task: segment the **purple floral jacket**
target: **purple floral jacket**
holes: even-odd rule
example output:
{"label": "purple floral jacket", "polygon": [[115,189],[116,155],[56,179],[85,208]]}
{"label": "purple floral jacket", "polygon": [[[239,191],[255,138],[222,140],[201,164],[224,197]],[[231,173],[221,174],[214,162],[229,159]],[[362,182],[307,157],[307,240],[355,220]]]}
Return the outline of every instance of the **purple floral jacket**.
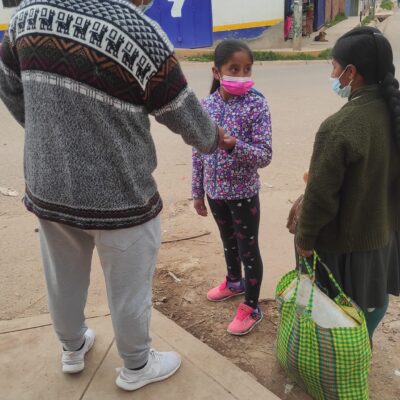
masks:
{"label": "purple floral jacket", "polygon": [[256,170],[267,166],[272,160],[272,143],[271,120],[269,109],[265,98],[253,88],[243,96],[236,96],[227,101],[223,100],[218,90],[202,101],[203,107],[217,124],[225,129],[228,134],[238,139],[235,148],[231,151],[217,149],[214,153],[207,155],[202,154],[193,148],[192,161],[193,170],[192,179],[192,195],[194,199],[201,199],[206,194],[213,199],[235,200],[253,197],[258,194],[260,187],[259,176]]}

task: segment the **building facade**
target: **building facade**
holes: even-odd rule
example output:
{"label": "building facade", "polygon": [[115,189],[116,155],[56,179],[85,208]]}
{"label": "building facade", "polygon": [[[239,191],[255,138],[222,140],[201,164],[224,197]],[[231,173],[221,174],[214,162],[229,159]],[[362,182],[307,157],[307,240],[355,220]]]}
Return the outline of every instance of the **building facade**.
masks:
{"label": "building facade", "polygon": [[[154,5],[147,14],[160,23],[169,36],[174,45],[179,48],[185,48],[208,47],[218,40],[232,37],[244,39],[253,39],[261,36],[272,27],[282,23],[284,16],[284,0],[155,0]],[[0,31],[4,31],[7,27],[10,18],[20,0],[0,0]]]}
{"label": "building facade", "polygon": [[[284,26],[291,15],[293,0],[155,0],[153,7],[148,11],[148,15],[160,23],[173,43],[178,48],[201,48],[213,46],[217,41],[228,38],[236,38],[250,40],[260,43],[261,48],[280,47],[284,38]],[[337,15],[342,13],[348,16],[354,16],[367,11],[372,0],[303,0],[303,26],[307,33],[321,29],[325,23],[334,20]],[[21,0],[0,0],[0,39],[7,28],[10,18]]]}

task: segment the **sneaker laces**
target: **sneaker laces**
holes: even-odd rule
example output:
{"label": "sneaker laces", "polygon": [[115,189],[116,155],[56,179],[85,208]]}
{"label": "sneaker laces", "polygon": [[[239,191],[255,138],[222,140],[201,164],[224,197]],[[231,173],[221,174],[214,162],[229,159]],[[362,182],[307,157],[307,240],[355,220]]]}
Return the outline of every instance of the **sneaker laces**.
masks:
{"label": "sneaker laces", "polygon": [[238,308],[236,318],[242,321],[251,315],[254,311],[255,310],[245,304],[240,304]]}
{"label": "sneaker laces", "polygon": [[158,352],[153,349],[150,349],[149,356],[149,360],[151,356],[152,357],[157,361],[161,361],[161,353]]}
{"label": "sneaker laces", "polygon": [[221,291],[225,289],[226,288],[228,283],[227,279],[225,279],[219,286],[219,290],[221,290]]}

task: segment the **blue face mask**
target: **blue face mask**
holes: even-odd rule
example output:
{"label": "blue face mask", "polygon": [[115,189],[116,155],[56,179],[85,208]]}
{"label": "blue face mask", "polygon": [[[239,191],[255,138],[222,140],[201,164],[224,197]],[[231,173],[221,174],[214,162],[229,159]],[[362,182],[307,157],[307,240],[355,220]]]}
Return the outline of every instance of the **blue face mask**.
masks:
{"label": "blue face mask", "polygon": [[147,4],[143,4],[143,1],[145,0],[142,0],[142,4],[139,6],[137,7],[144,13],[150,9],[153,5],[154,4],[154,0],[153,0],[149,3]]}
{"label": "blue face mask", "polygon": [[332,87],[332,90],[341,97],[343,98],[347,98],[350,96],[351,92],[351,85],[353,81],[350,81],[348,85],[342,88],[341,86],[340,79],[346,71],[347,67],[346,67],[342,73],[338,78],[330,78],[331,83]]}

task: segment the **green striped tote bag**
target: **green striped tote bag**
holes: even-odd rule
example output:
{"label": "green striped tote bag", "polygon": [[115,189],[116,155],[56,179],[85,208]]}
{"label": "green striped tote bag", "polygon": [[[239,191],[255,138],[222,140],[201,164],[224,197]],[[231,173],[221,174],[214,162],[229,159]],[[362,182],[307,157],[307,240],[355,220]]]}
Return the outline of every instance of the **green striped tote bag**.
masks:
{"label": "green striped tote bag", "polygon": [[[312,284],[307,306],[300,309],[297,300],[301,278],[301,272],[293,270],[283,277],[277,286],[276,295],[280,316],[277,340],[277,357],[279,362],[289,376],[309,393],[316,400],[369,400],[368,379],[371,357],[371,349],[364,314],[343,291],[334,278],[328,267],[314,253],[314,262],[312,267],[308,264],[306,259],[301,259],[301,263],[305,266]],[[356,323],[351,327],[324,328],[318,325],[313,318],[314,294],[316,286],[315,279],[316,267],[325,269],[330,279],[337,289],[338,294],[334,301],[333,308],[339,306],[343,313],[353,318]],[[292,295],[288,300],[284,295],[290,286],[295,287]]]}

